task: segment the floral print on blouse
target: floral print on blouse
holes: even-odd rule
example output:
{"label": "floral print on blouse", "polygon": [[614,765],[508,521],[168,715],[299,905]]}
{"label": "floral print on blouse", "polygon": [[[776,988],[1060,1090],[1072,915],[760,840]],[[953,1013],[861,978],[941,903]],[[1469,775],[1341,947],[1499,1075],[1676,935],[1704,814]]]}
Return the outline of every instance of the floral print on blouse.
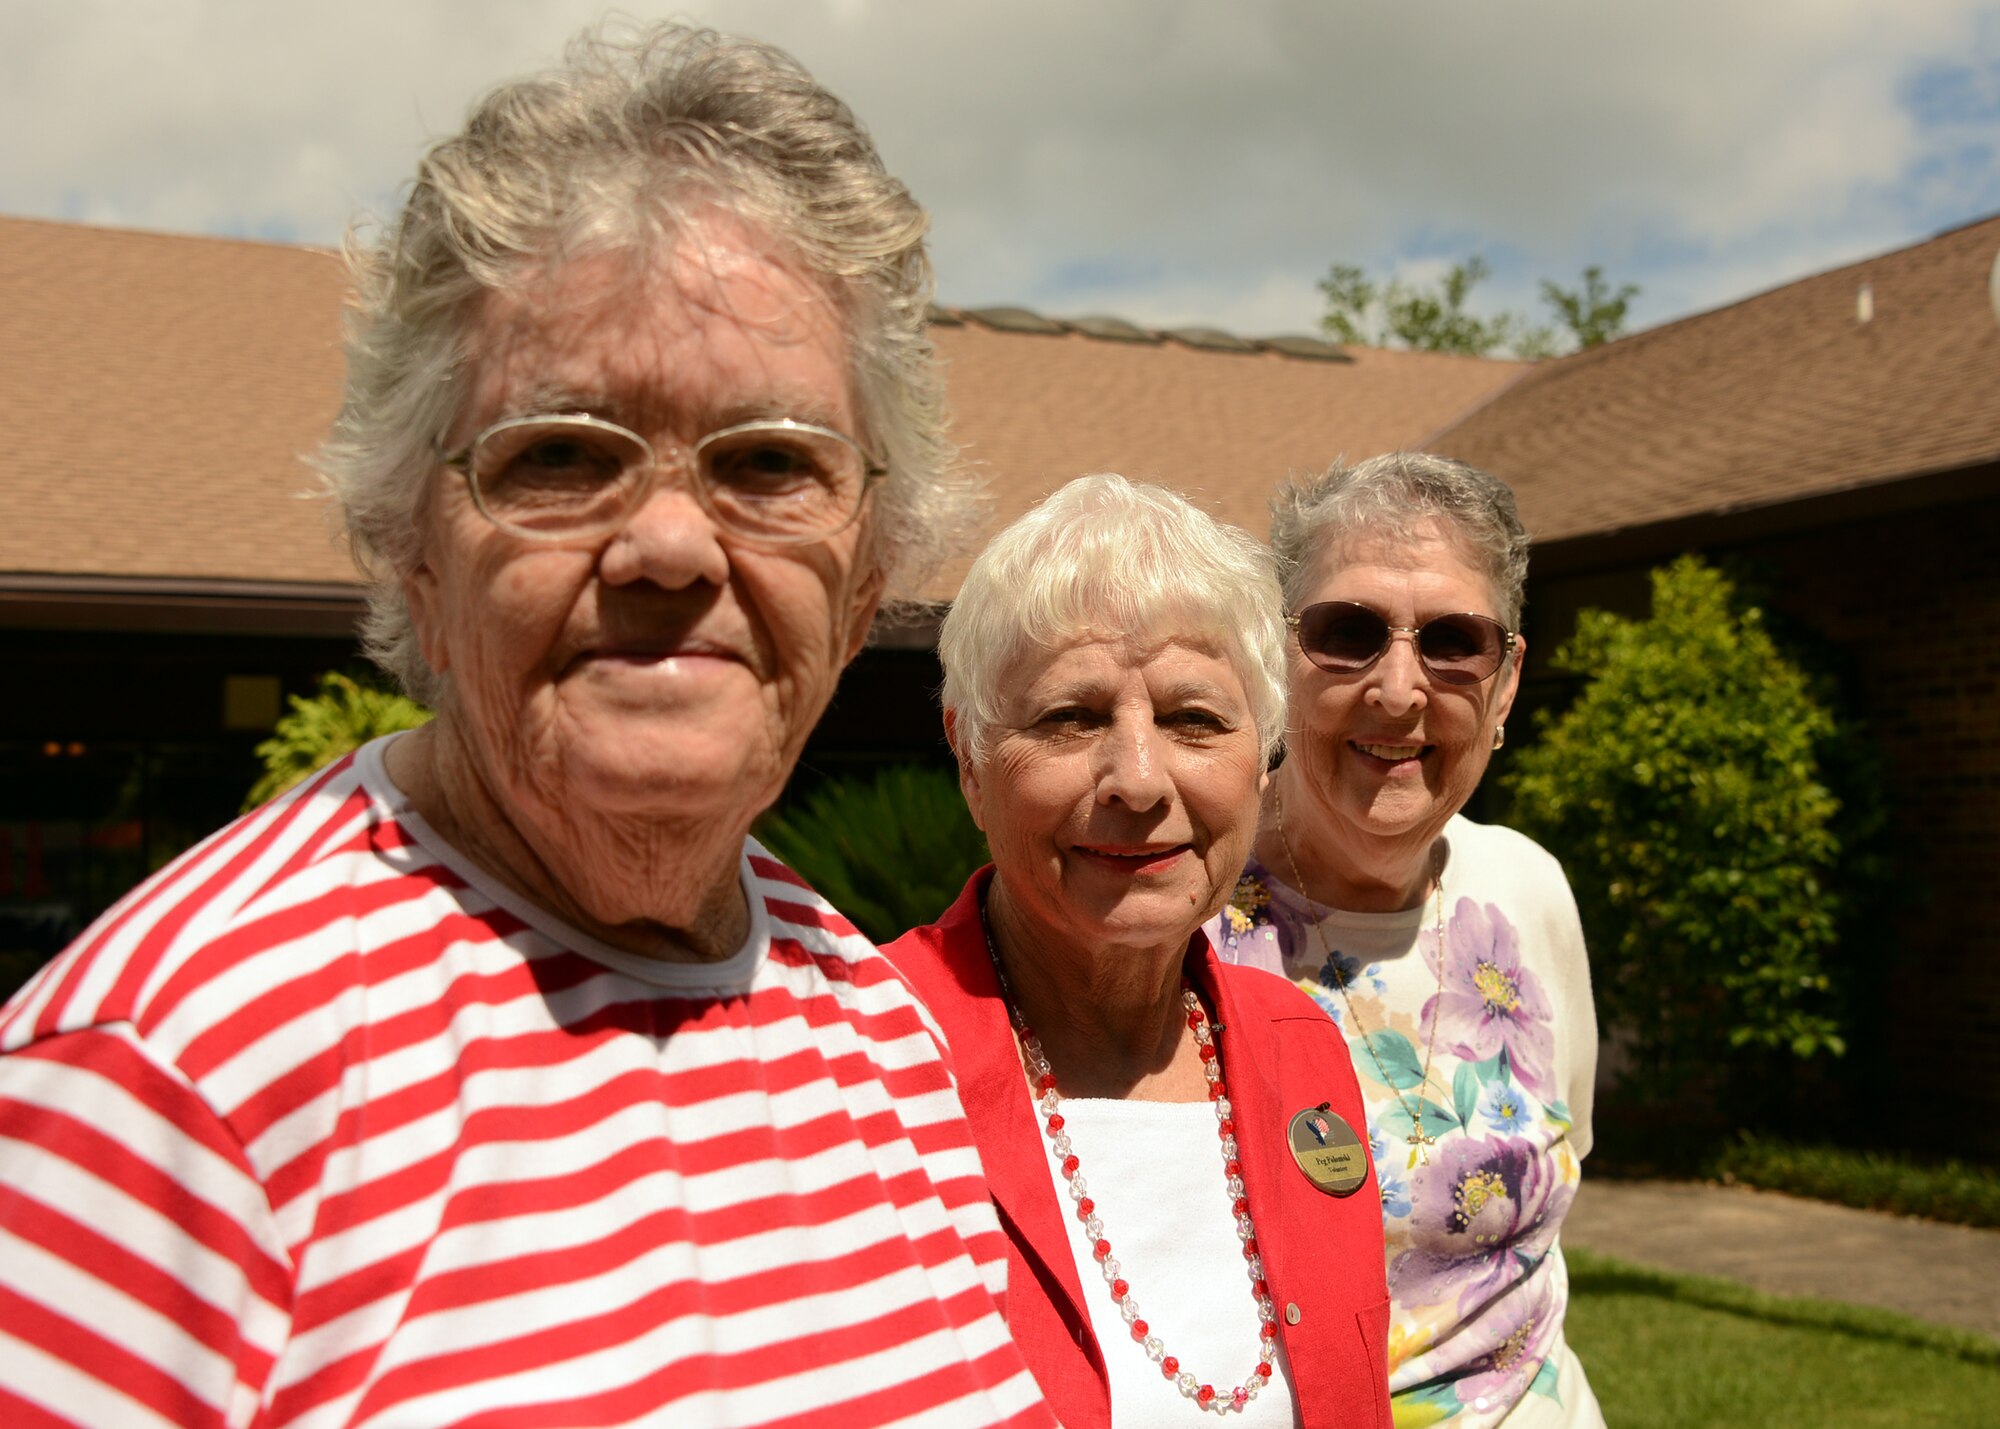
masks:
{"label": "floral print on blouse", "polygon": [[1354,915],[1315,909],[1253,860],[1211,934],[1227,960],[1284,971],[1344,1030],[1363,1095],[1383,1207],[1388,1278],[1394,1304],[1390,1344],[1391,1399],[1398,1429],[1450,1422],[1454,1429],[1497,1424],[1520,1407],[1515,1423],[1598,1423],[1597,1409],[1579,1370],[1574,1371],[1578,1413],[1564,1412],[1558,1382],[1565,1349],[1559,1335],[1568,1286],[1554,1242],[1581,1176],[1556,1067],[1555,1003],[1503,907],[1466,895],[1449,901],[1440,950],[1434,902],[1402,914]]}

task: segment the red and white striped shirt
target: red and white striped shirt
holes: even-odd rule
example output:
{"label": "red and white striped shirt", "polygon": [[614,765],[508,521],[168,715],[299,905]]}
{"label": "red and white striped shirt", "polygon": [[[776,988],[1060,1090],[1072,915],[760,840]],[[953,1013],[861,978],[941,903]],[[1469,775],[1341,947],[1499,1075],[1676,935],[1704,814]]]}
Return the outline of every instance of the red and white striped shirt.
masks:
{"label": "red and white striped shirt", "polygon": [[602,946],[520,900],[435,837],[384,775],[379,743],[212,837],[124,899],[0,1012],[0,1422],[147,1425],[1045,1425],[1052,1421],[997,1309],[1007,1256],[936,1027],[892,968],[851,926],[753,842],[741,866],[754,926],[743,950],[722,965],[665,964]]}

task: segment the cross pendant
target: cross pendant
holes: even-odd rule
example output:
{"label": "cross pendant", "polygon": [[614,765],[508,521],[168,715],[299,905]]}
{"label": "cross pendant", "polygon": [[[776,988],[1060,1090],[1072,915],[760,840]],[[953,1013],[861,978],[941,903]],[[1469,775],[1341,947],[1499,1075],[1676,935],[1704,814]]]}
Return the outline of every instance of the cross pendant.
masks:
{"label": "cross pendant", "polygon": [[1420,1124],[1414,1128],[1414,1133],[1407,1141],[1413,1147],[1408,1164],[1408,1168],[1414,1168],[1420,1163],[1427,1166],[1429,1161],[1428,1147],[1435,1143],[1435,1138],[1425,1134]]}

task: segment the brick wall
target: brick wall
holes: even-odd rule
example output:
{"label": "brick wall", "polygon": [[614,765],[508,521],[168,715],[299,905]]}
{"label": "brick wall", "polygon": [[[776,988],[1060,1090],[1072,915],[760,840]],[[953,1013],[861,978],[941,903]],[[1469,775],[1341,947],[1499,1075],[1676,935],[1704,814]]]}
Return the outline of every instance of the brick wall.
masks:
{"label": "brick wall", "polygon": [[[1890,826],[1882,845],[1891,871],[1886,913],[1870,946],[1842,950],[1850,985],[1852,1054],[1828,1085],[1827,1135],[1836,1139],[2000,1159],[2000,502],[1988,499],[1702,549],[1762,592],[1775,628],[1838,677],[1849,716],[1857,716],[1883,771]],[[1584,605],[1643,615],[1647,598],[1644,571],[1667,555],[1531,581],[1526,707],[1561,704],[1570,688],[1544,664]]]}
{"label": "brick wall", "polygon": [[2000,1154],[2000,501],[1954,506],[1746,548],[1777,575],[1771,605],[1834,642],[1848,663],[1848,681],[1882,758],[1890,810],[1896,898],[1879,959],[1881,997],[1855,996],[1857,1053],[1879,1053],[1884,1095],[1873,1108],[1931,1147]]}

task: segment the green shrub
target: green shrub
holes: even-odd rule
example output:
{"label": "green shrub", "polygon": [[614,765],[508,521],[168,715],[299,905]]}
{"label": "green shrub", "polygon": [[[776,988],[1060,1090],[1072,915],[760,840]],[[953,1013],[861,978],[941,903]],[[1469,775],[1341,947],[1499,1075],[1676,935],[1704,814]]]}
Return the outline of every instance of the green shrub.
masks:
{"label": "green shrub", "polygon": [[1738,609],[1732,586],[1719,572],[1690,556],[1652,573],[1653,610],[1644,622],[1587,610],[1555,662],[1589,678],[1571,709],[1539,722],[1540,739],[1517,756],[1507,780],[1512,823],[1560,857],[1575,891],[1590,949],[1595,991],[1604,1022],[1629,1041],[1647,1096],[1664,1100],[1690,1085],[1758,1067],[1775,1055],[1805,1059],[1844,1050],[1832,1011],[1826,956],[1836,936],[1837,901],[1827,882],[1839,848],[1830,828],[1838,806],[1821,779],[1816,752],[1835,727],[1803,676],[1775,647],[1756,608]]}
{"label": "green shrub", "polygon": [[375,737],[421,726],[431,718],[431,712],[404,696],[332,671],[320,675],[318,692],[310,697],[290,696],[291,711],[278,720],[272,736],[258,745],[255,752],[266,771],[250,790],[244,805],[246,810],[266,802]]}
{"label": "green shrub", "polygon": [[1797,1143],[1743,1132],[1712,1158],[1707,1172],[1718,1179],[1853,1206],[1982,1227],[2000,1228],[2000,1171],[1951,1159],[1930,1163],[1899,1154]]}
{"label": "green shrub", "polygon": [[795,807],[782,807],[765,815],[754,830],[757,837],[878,944],[911,928],[935,921],[961,891],[971,873],[989,860],[985,841],[966,808],[956,778],[949,770],[908,764],[887,769],[874,776],[831,780],[810,793]]}

